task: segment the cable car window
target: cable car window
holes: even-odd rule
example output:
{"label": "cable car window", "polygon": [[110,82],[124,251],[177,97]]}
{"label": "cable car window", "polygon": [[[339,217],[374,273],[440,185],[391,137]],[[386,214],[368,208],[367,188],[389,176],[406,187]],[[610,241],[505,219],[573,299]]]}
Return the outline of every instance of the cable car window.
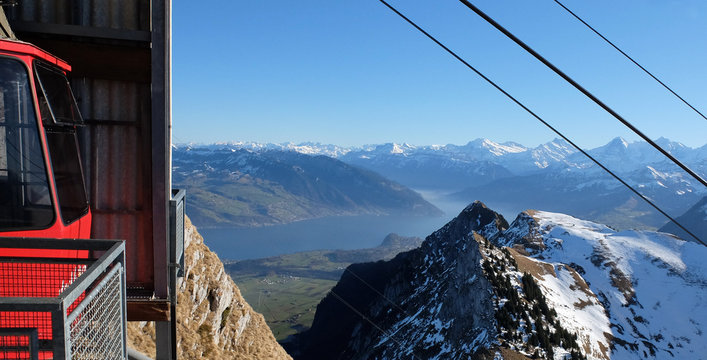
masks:
{"label": "cable car window", "polygon": [[62,72],[57,69],[51,68],[36,61],[35,65],[37,77],[39,81],[39,87],[44,96],[40,104],[41,115],[45,125],[83,125],[83,121],[79,112],[68,81]]}
{"label": "cable car window", "polygon": [[39,131],[26,68],[21,62],[6,58],[0,58],[0,231],[12,231],[45,228],[53,224],[54,216],[49,189],[46,169],[39,137]]}
{"label": "cable car window", "polygon": [[[58,70],[51,69],[45,65],[35,62],[38,83],[41,83],[42,87],[37,89],[37,98],[39,103],[40,115],[44,124],[48,150],[51,162],[51,167],[54,178],[61,217],[65,225],[73,222],[88,212],[89,208],[79,154],[75,125],[83,123],[75,103],[66,77]],[[71,116],[78,121],[68,120],[62,115],[68,109]],[[54,99],[47,98],[53,94]],[[60,104],[59,109],[54,105]]]}
{"label": "cable car window", "polygon": [[89,208],[78,150],[78,142],[74,128],[58,127],[46,129],[46,136],[56,188],[58,202],[62,220],[67,224],[71,223],[87,213]]}

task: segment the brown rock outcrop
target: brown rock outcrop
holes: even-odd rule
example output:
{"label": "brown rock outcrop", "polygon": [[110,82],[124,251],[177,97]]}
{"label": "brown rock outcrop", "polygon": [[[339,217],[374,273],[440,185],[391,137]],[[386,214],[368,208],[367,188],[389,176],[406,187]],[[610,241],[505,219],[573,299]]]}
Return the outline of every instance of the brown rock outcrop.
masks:
{"label": "brown rock outcrop", "polygon": [[[187,218],[185,229],[185,276],[178,281],[177,328],[179,359],[292,359],[275,339],[261,314],[255,312],[245,301],[236,285],[225,271],[222,263],[215,253],[211,252],[205,244],[202,237]],[[153,323],[137,322],[128,325],[128,345],[150,356],[155,357],[154,328]]]}

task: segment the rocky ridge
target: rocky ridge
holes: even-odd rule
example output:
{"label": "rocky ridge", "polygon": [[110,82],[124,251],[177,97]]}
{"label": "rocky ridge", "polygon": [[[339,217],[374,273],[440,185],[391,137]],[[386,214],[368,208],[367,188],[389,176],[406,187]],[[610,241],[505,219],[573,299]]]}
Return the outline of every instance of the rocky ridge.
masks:
{"label": "rocky ridge", "polygon": [[[188,218],[185,227],[185,262],[184,277],[178,281],[177,327],[179,358],[184,359],[291,359],[275,339],[261,314],[255,312],[243,298],[238,288],[225,271],[223,265],[215,253],[210,251]],[[152,357],[155,357],[154,324],[145,322],[128,323],[129,346]]]}
{"label": "rocky ridge", "polygon": [[[474,236],[478,231],[490,237],[508,225],[502,216],[494,213],[481,204],[466,209],[454,220],[427,238],[420,248],[400,254],[390,261],[350,265],[339,282],[319,305],[311,329],[302,335],[297,348],[289,350],[299,359],[368,359],[375,358],[398,359],[416,358],[427,359],[439,357],[459,358],[483,349],[496,334],[491,285],[484,275],[481,266],[482,256]],[[444,276],[448,281],[438,281]]]}
{"label": "rocky ridge", "polygon": [[399,255],[391,261],[351,265],[331,293],[319,304],[312,328],[300,336],[298,346],[290,350],[296,359],[362,359],[375,358],[398,359],[468,359],[515,358],[572,359],[698,358],[707,351],[707,337],[701,329],[707,322],[707,313],[701,309],[707,295],[707,267],[703,262],[707,248],[662,233],[635,231],[618,232],[605,226],[560,214],[536,211],[523,212],[509,225],[497,214],[476,201],[445,226],[428,237],[420,248]]}

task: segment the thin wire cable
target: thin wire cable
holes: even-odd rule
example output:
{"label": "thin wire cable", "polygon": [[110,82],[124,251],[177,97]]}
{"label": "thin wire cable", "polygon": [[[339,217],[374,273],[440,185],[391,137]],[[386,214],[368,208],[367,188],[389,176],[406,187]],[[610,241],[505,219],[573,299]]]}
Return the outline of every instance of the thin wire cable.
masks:
{"label": "thin wire cable", "polygon": [[361,282],[373,291],[386,300],[404,314],[408,316],[410,316],[410,315],[406,310],[402,308],[396,303],[386,296],[380,292],[367,282],[356,274],[351,270],[350,270],[348,266],[345,270],[355,277]]}
{"label": "thin wire cable", "polygon": [[707,120],[707,116],[706,116],[677,93],[662,81],[659,79],[630,56],[616,45],[600,33],[580,17],[558,0],[552,0],[556,3],[588,28],[611,46],[647,74],[680,100],[698,114],[704,119]]}
{"label": "thin wire cable", "polygon": [[[357,279],[362,283],[374,292],[387,301],[392,305],[397,308],[400,312],[409,317],[413,316],[412,315],[392,300],[379,291],[369,283],[362,278],[356,274],[348,267],[344,269]],[[399,328],[394,332],[390,333],[390,337],[395,334],[402,329],[405,325]]]}
{"label": "thin wire cable", "polygon": [[687,229],[676,220],[660,208],[649,199],[638,191],[601,163],[539,116],[493,81],[463,59],[427,32],[405,16],[389,4],[384,0],[378,0],[382,3],[446,51],[511,100],[552,131],[566,141],[603,170],[609,174],[651,206],[704,246],[707,246],[707,244]]}
{"label": "thin wire cable", "polygon": [[[330,292],[336,299],[346,306],[363,319],[373,326],[382,333],[386,336],[392,340],[402,349],[403,345],[393,334],[386,331],[384,329],[358,310],[331,289]],[[414,354],[410,355],[415,359],[419,358]]]}
{"label": "thin wire cable", "polygon": [[681,162],[643,133],[611,108],[550,62],[490,17],[467,0],[458,0],[470,9],[529,53],[586,96],[648,143],[699,182],[707,188],[707,182],[703,178]]}
{"label": "thin wire cable", "polygon": [[269,314],[272,319],[273,322],[275,322],[279,321],[278,318],[275,317],[273,312],[272,311],[266,303],[262,303],[262,304],[265,308],[267,313]]}

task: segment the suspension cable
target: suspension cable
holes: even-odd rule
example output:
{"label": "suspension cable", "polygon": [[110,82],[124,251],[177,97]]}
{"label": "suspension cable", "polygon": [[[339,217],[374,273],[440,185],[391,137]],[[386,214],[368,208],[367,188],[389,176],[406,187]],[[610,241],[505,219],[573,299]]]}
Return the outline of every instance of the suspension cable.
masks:
{"label": "suspension cable", "polygon": [[387,301],[392,305],[398,309],[399,311],[407,316],[411,315],[404,309],[395,302],[391,300],[391,299],[379,291],[374,287],[362,278],[356,274],[351,270],[350,271],[350,267],[346,267],[344,272],[348,272],[369,288]]}
{"label": "suspension cable", "polygon": [[556,3],[588,28],[611,46],[634,64],[644,72],[656,81],[671,93],[703,118],[703,119],[707,120],[707,116],[706,116],[667,85],[635,60],[625,52],[590,25],[575,13],[558,0],[552,0]]}
{"label": "suspension cable", "polygon": [[707,246],[707,244],[687,229],[675,219],[669,215],[650,200],[597,160],[542,118],[531,110],[496,83],[466,61],[438,40],[416,24],[384,0],[378,0],[415,28],[450,54],[479,76],[536,119],[580,152],[603,170],[609,174],[668,219],[674,223],[681,229],[687,233],[704,246]]}
{"label": "suspension cable", "polygon": [[529,53],[569,83],[627,127],[661,153],[699,182],[707,188],[707,182],[701,177],[644,134],[637,128],[587,90],[558,68],[502,26],[482,11],[467,0],[459,0],[465,5]]}
{"label": "suspension cable", "polygon": [[[385,336],[386,336],[395,342],[398,346],[402,348],[403,344],[395,337],[393,333],[388,332],[375,322],[353,306],[345,300],[340,296],[332,289],[329,293],[335,298],[347,307],[364,320],[381,332]],[[411,354],[413,359],[419,359],[415,354]]]}

